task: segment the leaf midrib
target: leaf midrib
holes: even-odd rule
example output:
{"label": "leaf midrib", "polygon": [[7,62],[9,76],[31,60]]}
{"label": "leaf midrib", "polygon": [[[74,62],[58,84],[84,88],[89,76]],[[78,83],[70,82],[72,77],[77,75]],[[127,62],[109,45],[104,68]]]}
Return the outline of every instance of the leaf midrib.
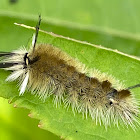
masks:
{"label": "leaf midrib", "polygon": [[[53,25],[62,26],[67,28],[71,28],[79,30],[86,31],[95,32],[103,34],[107,34],[114,37],[117,37],[130,40],[139,41],[140,41],[140,35],[128,32],[117,30],[110,28],[103,28],[93,25],[95,26],[91,25],[85,25],[78,23],[64,20],[54,19],[50,17],[43,17],[43,18],[42,22],[47,23]],[[21,19],[21,17],[27,20],[34,21],[35,21],[37,20],[37,16],[28,14],[21,13],[18,13],[11,11],[0,10],[0,16],[6,16],[11,18],[12,17]],[[20,15],[22,14],[22,16]]]}

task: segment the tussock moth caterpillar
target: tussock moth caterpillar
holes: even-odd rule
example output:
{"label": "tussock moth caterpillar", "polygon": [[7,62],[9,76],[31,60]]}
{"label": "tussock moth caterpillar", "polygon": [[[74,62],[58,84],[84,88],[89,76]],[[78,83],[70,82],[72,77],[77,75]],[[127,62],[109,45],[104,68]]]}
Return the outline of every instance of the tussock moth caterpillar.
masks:
{"label": "tussock moth caterpillar", "polygon": [[[1,59],[0,64],[0,68],[6,70],[12,71],[11,75],[5,80],[9,81],[13,81],[18,79],[20,82],[20,91],[19,95],[23,95],[26,89],[30,90],[32,94],[36,94],[39,98],[46,99],[48,96],[53,95],[55,104],[64,103],[66,107],[71,106],[73,111],[85,114],[86,116],[89,114],[93,120],[100,124],[103,123],[106,127],[112,123],[116,125],[122,121],[126,126],[130,126],[135,129],[136,126],[139,125],[139,111],[138,104],[136,100],[133,96],[130,90],[136,87],[140,87],[140,84],[124,89],[121,85],[118,87],[114,87],[115,83],[113,79],[109,77],[96,71],[93,76],[90,71],[86,70],[85,66],[76,60],[72,58],[65,53],[59,49],[51,45],[47,44],[36,44],[41,20],[39,16],[39,21],[36,27],[36,33],[33,37],[31,49],[28,51],[25,49],[21,49],[11,52],[0,52],[0,57]],[[104,75],[104,79],[102,76]]]}

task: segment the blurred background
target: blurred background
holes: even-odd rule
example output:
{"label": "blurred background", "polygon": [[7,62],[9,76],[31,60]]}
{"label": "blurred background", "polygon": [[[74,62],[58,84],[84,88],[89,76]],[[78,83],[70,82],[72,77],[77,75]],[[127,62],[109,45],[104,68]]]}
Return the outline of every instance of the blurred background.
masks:
{"label": "blurred background", "polygon": [[[31,38],[34,31],[26,30],[23,28],[16,26],[12,23],[21,23],[32,26],[36,25],[38,19],[38,15],[41,14],[42,18],[41,29],[47,31],[62,35],[68,37],[88,42],[94,44],[118,50],[131,55],[140,56],[140,0],[0,0],[0,51],[10,51],[14,49],[19,48],[19,46],[26,46]],[[8,100],[0,98],[0,139],[9,140],[23,139],[30,140],[46,139],[59,140],[60,138],[47,131],[39,129],[37,126],[39,121],[28,117],[29,111],[25,109],[13,108],[13,106],[8,104]]]}

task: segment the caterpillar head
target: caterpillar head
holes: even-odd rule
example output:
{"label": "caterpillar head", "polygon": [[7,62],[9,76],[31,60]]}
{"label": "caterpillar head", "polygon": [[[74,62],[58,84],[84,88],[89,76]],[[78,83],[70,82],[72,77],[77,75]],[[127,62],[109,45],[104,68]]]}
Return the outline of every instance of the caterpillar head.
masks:
{"label": "caterpillar head", "polygon": [[[20,88],[20,95],[22,95],[25,91],[27,84],[29,80],[29,72],[28,68],[30,64],[35,62],[36,60],[36,58],[34,59],[33,60],[28,57],[28,53],[26,49],[24,48],[17,50],[10,53],[1,52],[0,55],[0,68],[3,69],[13,71],[11,75],[5,80],[8,81],[13,81],[17,79],[19,79],[20,85],[21,85]],[[35,48],[37,40],[39,29],[41,21],[41,15],[39,15],[39,20],[37,25],[36,26],[36,32],[33,36],[31,49],[33,49],[29,52],[33,52]]]}

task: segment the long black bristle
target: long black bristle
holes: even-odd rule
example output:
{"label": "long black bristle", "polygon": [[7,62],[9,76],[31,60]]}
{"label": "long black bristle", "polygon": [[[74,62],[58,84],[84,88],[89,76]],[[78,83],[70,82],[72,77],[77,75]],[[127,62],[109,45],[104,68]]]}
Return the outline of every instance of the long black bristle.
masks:
{"label": "long black bristle", "polygon": [[128,90],[140,87],[140,84],[138,84],[127,88]]}
{"label": "long black bristle", "polygon": [[15,54],[15,53],[4,52],[0,52],[0,57],[7,56],[11,56]]}
{"label": "long black bristle", "polygon": [[15,65],[20,65],[24,63],[17,63],[19,62],[15,63],[9,63],[5,62],[7,63],[0,63],[0,68],[9,68]]}
{"label": "long black bristle", "polygon": [[36,42],[37,42],[38,34],[41,22],[41,15],[39,15],[38,24],[37,22],[36,29],[35,40],[33,48],[33,52],[35,50]]}

